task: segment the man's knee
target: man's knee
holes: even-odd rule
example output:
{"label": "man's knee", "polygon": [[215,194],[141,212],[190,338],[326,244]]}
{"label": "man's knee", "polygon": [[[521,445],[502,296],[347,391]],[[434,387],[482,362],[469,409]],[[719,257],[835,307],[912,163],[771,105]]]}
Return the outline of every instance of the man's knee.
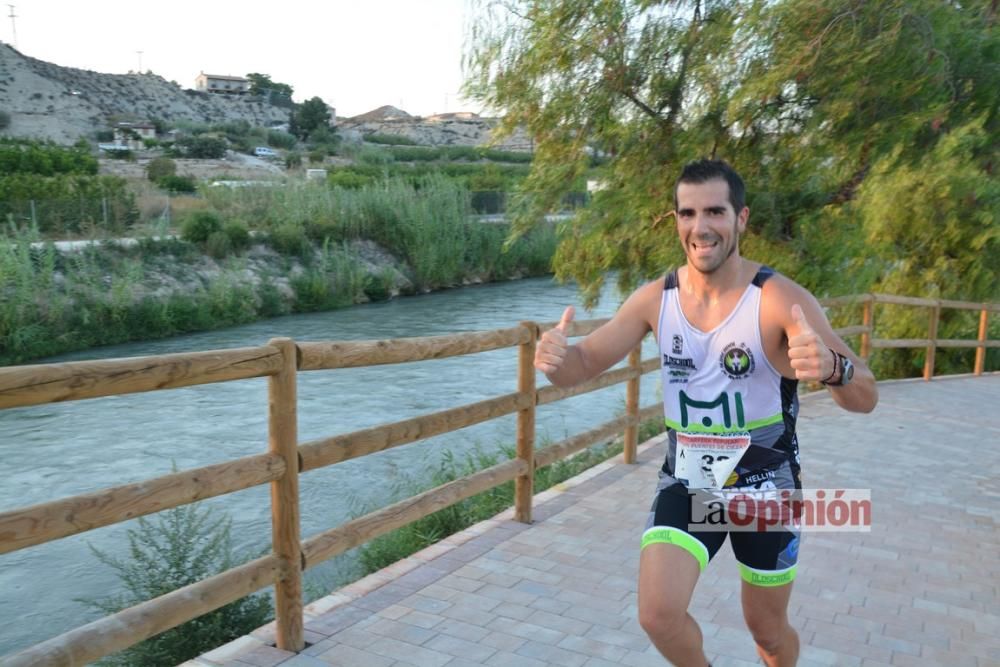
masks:
{"label": "man's knee", "polygon": [[768,615],[758,614],[746,616],[747,626],[757,646],[769,654],[775,654],[794,632],[789,623],[786,615],[782,614]]}
{"label": "man's knee", "polygon": [[687,610],[657,600],[653,600],[640,605],[639,610],[639,624],[648,635],[664,639],[668,639],[682,631],[687,619]]}

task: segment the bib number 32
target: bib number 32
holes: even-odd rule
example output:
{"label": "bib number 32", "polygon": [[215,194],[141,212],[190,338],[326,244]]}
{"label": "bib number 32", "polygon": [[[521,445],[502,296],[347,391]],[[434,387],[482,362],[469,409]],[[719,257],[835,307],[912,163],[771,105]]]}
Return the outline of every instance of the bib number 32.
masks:
{"label": "bib number 32", "polygon": [[675,477],[683,482],[690,488],[710,488],[721,489],[735,469],[744,452],[750,447],[750,434],[720,435],[695,434],[678,432],[676,454]]}

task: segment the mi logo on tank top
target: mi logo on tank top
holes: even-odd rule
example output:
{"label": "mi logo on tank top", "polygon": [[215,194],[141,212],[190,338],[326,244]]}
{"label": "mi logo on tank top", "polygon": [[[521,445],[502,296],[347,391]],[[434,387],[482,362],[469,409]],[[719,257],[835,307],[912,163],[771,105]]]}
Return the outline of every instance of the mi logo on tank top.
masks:
{"label": "mi logo on tank top", "polygon": [[[697,411],[703,415],[699,421],[704,428],[721,427],[727,430],[734,428],[733,419],[733,414],[735,411],[735,429],[743,429],[746,425],[742,395],[738,390],[734,392],[733,405],[730,404],[730,397],[727,391],[721,392],[713,401],[701,401],[690,398],[684,390],[678,392],[680,408],[681,428],[689,427],[692,411]],[[710,410],[711,414],[702,414]],[[716,422],[721,417],[722,423]]]}

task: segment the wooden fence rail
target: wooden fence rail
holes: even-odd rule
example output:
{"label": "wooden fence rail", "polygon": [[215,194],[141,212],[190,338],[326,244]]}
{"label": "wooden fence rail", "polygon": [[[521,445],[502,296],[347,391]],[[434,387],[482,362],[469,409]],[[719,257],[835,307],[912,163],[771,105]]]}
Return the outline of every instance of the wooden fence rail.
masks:
{"label": "wooden fence rail", "polygon": [[[272,553],[176,591],[129,608],[0,659],[3,666],[82,665],[124,648],[274,584],[278,647],[292,651],[303,649],[302,571],[332,557],[464,499],[513,480],[515,484],[515,519],[531,521],[533,471],[624,433],[624,461],[634,463],[639,423],[663,415],[659,402],[640,409],[640,377],[660,368],[660,358],[642,359],[638,347],[629,354],[627,364],[573,388],[537,387],[532,361],[537,338],[557,322],[525,322],[507,329],[419,338],[370,341],[300,343],[280,338],[258,347],[137,358],[0,368],[0,409],[260,377],[269,378],[269,447],[265,453],[0,513],[0,553],[11,552],[122,521],[263,484],[271,484]],[[303,443],[297,443],[297,372],[419,361],[516,347],[519,351],[517,392],[421,416]],[[305,539],[300,536],[298,476],[305,472],[515,413],[517,417],[515,458],[427,491]],[[988,314],[1000,311],[1000,305],[875,294],[863,294],[820,300],[825,307],[862,306],[862,323],[837,330],[842,336],[860,336],[860,355],[868,359],[873,349],[926,347],[924,378],[933,378],[936,348],[976,348],[975,375],[983,373],[987,349],[1000,347],[1000,341],[988,339]],[[627,388],[625,415],[541,449],[534,448],[536,407],[625,382]],[[876,303],[930,308],[927,338],[894,340],[874,338]],[[978,337],[974,340],[938,340],[937,330],[941,309],[980,310]],[[608,320],[573,321],[569,336],[586,336]]]}

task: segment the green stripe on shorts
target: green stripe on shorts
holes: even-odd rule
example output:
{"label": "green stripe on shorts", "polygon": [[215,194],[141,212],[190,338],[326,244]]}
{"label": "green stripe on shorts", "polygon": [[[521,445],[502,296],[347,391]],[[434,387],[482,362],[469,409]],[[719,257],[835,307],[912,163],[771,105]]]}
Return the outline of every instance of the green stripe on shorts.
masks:
{"label": "green stripe on shorts", "polygon": [[784,585],[792,582],[795,578],[797,568],[797,564],[786,569],[777,571],[766,571],[756,570],[738,562],[742,579],[751,585],[769,587],[774,587]]}
{"label": "green stripe on shorts", "polygon": [[681,529],[668,526],[654,526],[643,533],[641,547],[642,549],[651,544],[662,543],[671,544],[681,547],[695,557],[702,571],[708,563],[708,552],[706,547],[698,540]]}

